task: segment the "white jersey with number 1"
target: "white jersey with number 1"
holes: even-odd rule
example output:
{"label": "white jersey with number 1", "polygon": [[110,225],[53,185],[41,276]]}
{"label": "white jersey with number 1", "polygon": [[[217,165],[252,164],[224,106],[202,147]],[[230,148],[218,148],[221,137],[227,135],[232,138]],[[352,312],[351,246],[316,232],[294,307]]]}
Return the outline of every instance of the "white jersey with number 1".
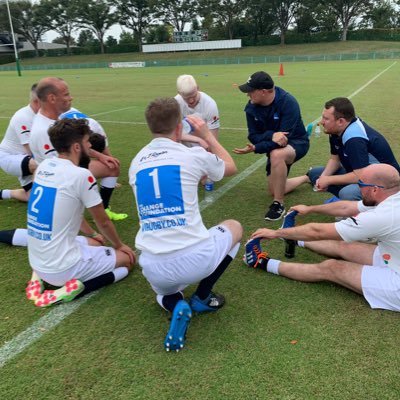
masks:
{"label": "white jersey with number 1", "polygon": [[129,171],[129,181],[135,194],[140,223],[140,229],[136,236],[136,248],[155,254],[169,253],[185,248],[200,242],[209,237],[209,232],[203,224],[198,204],[198,184],[201,178],[206,175],[215,182],[223,179],[225,168],[223,160],[199,147],[190,148],[166,138],[156,138],[140,151],[132,161]]}

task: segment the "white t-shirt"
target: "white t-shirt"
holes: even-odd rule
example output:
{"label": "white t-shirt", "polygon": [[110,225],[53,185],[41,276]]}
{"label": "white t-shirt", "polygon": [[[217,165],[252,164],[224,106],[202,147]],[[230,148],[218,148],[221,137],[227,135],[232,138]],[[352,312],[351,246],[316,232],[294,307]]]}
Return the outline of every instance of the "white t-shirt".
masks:
{"label": "white t-shirt", "polygon": [[93,132],[102,135],[105,139],[105,144],[107,148],[108,146],[108,139],[105,131],[99,122],[94,119],[89,117],[85,114],[81,113],[80,111],[73,107],[68,111],[64,113],[62,113],[59,117],[59,119],[65,119],[63,118],[72,119],[76,119],[83,118],[87,120],[89,126],[92,131]]}
{"label": "white t-shirt", "polygon": [[23,145],[29,144],[30,140],[30,136],[31,128],[35,114],[29,104],[16,112],[11,119],[2,142],[0,144],[0,150],[6,153],[11,154],[25,154],[26,151]]}
{"label": "white t-shirt", "polygon": [[50,139],[48,134],[48,130],[56,121],[48,118],[42,114],[39,109],[39,112],[35,115],[32,126],[31,130],[30,147],[35,160],[39,165],[44,159],[57,157],[57,153],[51,144]]}
{"label": "white t-shirt", "polygon": [[223,179],[225,168],[225,163],[215,155],[206,151],[200,147],[189,148],[166,138],[156,138],[141,150],[132,161],[129,171],[129,181],[135,194],[140,223],[140,228],[136,236],[136,248],[155,254],[168,253],[191,246],[209,237],[209,233],[202,221],[198,205],[198,184],[202,176],[208,175],[214,182]]}
{"label": "white t-shirt", "polygon": [[220,128],[220,122],[218,108],[216,103],[210,96],[203,92],[199,91],[200,95],[200,99],[198,104],[194,108],[190,108],[179,93],[175,97],[180,106],[181,112],[183,117],[190,115],[195,114],[202,118],[207,124],[210,130]]}
{"label": "white t-shirt", "polygon": [[79,231],[84,210],[102,203],[97,187],[96,180],[89,170],[75,166],[71,161],[59,158],[45,160],[38,166],[28,205],[28,251],[30,264],[33,269],[46,273],[56,273],[65,271],[77,263],[81,257],[80,249],[75,239]]}
{"label": "white t-shirt", "polygon": [[336,223],[335,226],[337,231],[344,241],[350,242],[373,238],[377,238],[377,244],[385,265],[397,272],[400,274],[400,192],[389,197],[372,209],[364,206],[360,200],[358,208],[360,212],[356,217],[349,218]]}

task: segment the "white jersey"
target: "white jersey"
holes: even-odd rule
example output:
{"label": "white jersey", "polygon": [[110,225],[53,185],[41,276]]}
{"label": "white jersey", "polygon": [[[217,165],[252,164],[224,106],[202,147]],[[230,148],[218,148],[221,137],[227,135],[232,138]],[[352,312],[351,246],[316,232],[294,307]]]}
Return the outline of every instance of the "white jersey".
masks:
{"label": "white jersey", "polygon": [[11,119],[2,142],[0,144],[0,151],[10,154],[25,154],[26,152],[24,145],[29,144],[30,140],[30,136],[31,128],[35,114],[29,104],[16,112]]}
{"label": "white jersey", "polygon": [[180,106],[181,112],[183,117],[194,114],[200,117],[207,123],[209,130],[216,129],[220,127],[220,122],[218,108],[216,103],[210,96],[203,92],[199,92],[200,96],[199,102],[194,108],[190,108],[179,93],[175,97]]}
{"label": "white jersey", "polygon": [[366,207],[360,202],[358,207],[360,212],[356,217],[348,218],[335,224],[336,229],[342,239],[348,242],[357,241],[372,238],[377,238],[377,244],[384,264],[400,274],[400,192],[389,197],[374,208]]}
{"label": "white jersey", "polygon": [[57,157],[57,153],[52,145],[48,134],[48,130],[56,121],[45,116],[39,111],[34,118],[32,126],[31,131],[30,147],[35,160],[39,165],[44,159]]}
{"label": "white jersey", "polygon": [[98,192],[96,181],[89,170],[75,166],[71,161],[59,158],[45,160],[38,166],[28,205],[28,251],[30,264],[33,269],[45,273],[56,273],[65,271],[75,265],[81,258],[80,248],[76,240],[82,220],[84,209],[101,204],[102,201]]}
{"label": "white jersey", "polygon": [[140,228],[136,236],[136,248],[155,254],[170,253],[193,245],[209,237],[209,232],[203,224],[198,204],[198,184],[201,178],[206,175],[215,182],[223,179],[225,168],[223,160],[199,147],[190,148],[166,138],[156,138],[141,150],[132,161],[129,171],[129,181],[135,194],[140,223]]}
{"label": "white jersey", "polygon": [[68,111],[64,113],[62,113],[59,117],[59,119],[78,119],[82,118],[87,120],[90,128],[92,132],[102,135],[105,139],[105,144],[107,148],[108,146],[108,139],[105,131],[99,122],[94,119],[89,117],[85,114],[81,113],[80,111],[73,107]]}

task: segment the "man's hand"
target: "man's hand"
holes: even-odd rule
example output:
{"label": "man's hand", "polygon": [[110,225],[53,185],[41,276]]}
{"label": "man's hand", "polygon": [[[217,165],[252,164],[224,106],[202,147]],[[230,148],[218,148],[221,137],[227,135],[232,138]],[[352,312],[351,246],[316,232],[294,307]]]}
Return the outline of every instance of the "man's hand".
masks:
{"label": "man's hand", "polygon": [[120,163],[118,159],[110,156],[105,155],[101,153],[100,154],[102,155],[98,157],[98,159],[99,161],[106,166],[111,169],[118,168],[120,165]]}
{"label": "man's hand", "polygon": [[92,239],[99,243],[99,245],[104,246],[106,243],[106,241],[103,235],[99,233],[95,233],[94,235],[88,236]]}
{"label": "man's hand", "polygon": [[288,141],[287,137],[288,133],[289,132],[275,132],[272,136],[272,141],[278,144],[279,146],[284,147],[287,145]]}
{"label": "man's hand", "polygon": [[317,191],[327,191],[328,185],[329,187],[329,182],[330,176],[320,176],[316,181],[315,188],[316,186]]}
{"label": "man's hand", "polygon": [[245,148],[236,148],[232,151],[236,154],[245,154],[250,153],[255,151],[255,146],[252,144],[248,143]]}
{"label": "man's hand", "polygon": [[206,141],[207,141],[207,137],[208,135],[212,135],[208,128],[207,123],[201,118],[195,115],[189,115],[185,117],[186,119],[190,124],[193,128],[194,130],[192,133],[192,135],[200,138]]}
{"label": "man's hand", "polygon": [[271,229],[263,228],[261,228],[257,230],[251,235],[251,239],[257,238],[264,239],[274,239],[279,237],[276,233],[276,231]]}
{"label": "man's hand", "polygon": [[295,210],[293,211],[297,211],[299,215],[306,215],[310,213],[310,207],[305,205],[295,205],[290,208],[289,212]]}
{"label": "man's hand", "polygon": [[136,262],[136,255],[134,251],[128,246],[122,243],[122,245],[115,249],[126,254],[127,254],[130,260],[131,265],[135,264]]}

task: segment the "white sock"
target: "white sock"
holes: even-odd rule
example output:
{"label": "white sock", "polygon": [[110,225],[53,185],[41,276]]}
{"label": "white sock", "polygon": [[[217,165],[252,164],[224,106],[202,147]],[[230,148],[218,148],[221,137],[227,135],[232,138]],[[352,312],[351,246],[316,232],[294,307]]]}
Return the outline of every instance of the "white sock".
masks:
{"label": "white sock", "polygon": [[234,259],[238,251],[240,246],[240,242],[238,243],[232,247],[232,248],[228,253],[229,256],[233,259]]}
{"label": "white sock", "polygon": [[164,296],[162,295],[158,295],[157,293],[156,298],[157,302],[164,310],[168,311],[163,305],[162,301]]}
{"label": "white sock", "polygon": [[114,283],[119,281],[125,278],[129,273],[129,271],[127,267],[117,267],[112,271],[113,273],[115,278]]}
{"label": "white sock", "polygon": [[15,246],[27,246],[27,229],[16,229],[12,239],[12,245]]}
{"label": "white sock", "polygon": [[280,260],[273,259],[269,259],[271,260],[268,260],[267,268],[267,272],[273,273],[274,274],[279,275],[279,266],[281,262]]}
{"label": "white sock", "polygon": [[2,199],[11,199],[11,190],[5,189],[3,189],[2,192]]}
{"label": "white sock", "polygon": [[303,248],[305,247],[305,242],[303,241],[297,241],[297,245],[300,247],[304,247]]}
{"label": "white sock", "polygon": [[115,188],[115,187],[117,183],[118,177],[104,177],[106,178],[102,178],[101,182],[101,186],[105,188],[109,188],[111,189]]}

